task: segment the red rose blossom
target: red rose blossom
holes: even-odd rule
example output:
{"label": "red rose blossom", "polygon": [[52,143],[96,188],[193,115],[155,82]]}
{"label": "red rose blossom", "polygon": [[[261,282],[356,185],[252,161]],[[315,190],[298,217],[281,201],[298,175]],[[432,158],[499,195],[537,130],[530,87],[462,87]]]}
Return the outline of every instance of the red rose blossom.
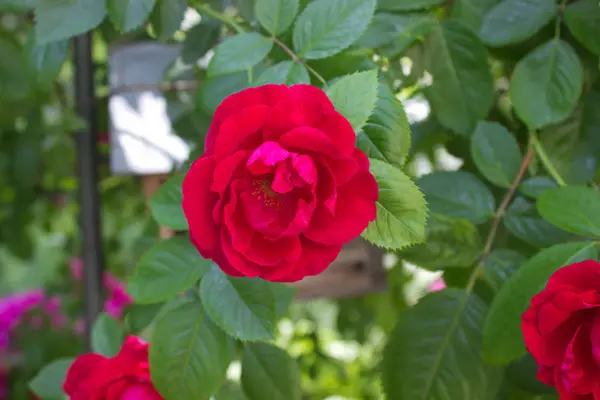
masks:
{"label": "red rose blossom", "polygon": [[154,388],[150,377],[148,357],[148,344],[134,336],[128,337],[118,355],[112,358],[107,358],[101,355],[92,353],[79,356],[69,369],[63,387],[66,394],[70,396],[70,400],[164,400]]}
{"label": "red rose blossom", "polygon": [[323,91],[310,85],[267,85],[244,90],[225,99],[217,109],[207,135],[204,155],[194,162],[183,183],[183,208],[188,222],[191,239],[203,257],[212,259],[230,276],[260,277],[267,280],[290,282],[321,273],[338,255],[343,244],[357,237],[376,216],[377,184],[369,169],[368,158],[355,145],[356,137],[351,124],[337,111]]}
{"label": "red rose blossom", "polygon": [[550,278],[544,290],[533,298],[529,307],[522,317],[522,328],[526,346],[538,363],[538,379],[548,385],[556,387],[562,400],[600,400],[600,263],[589,260],[561,268]]}

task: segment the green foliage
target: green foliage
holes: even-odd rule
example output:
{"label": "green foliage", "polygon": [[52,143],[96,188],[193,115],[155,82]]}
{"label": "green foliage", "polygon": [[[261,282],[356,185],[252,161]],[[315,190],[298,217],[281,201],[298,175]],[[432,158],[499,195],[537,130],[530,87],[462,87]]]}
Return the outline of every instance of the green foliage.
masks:
{"label": "green foliage", "polygon": [[267,84],[284,84],[288,85],[299,84],[310,84],[310,79],[309,74],[304,65],[293,61],[283,61],[270,67],[263,72],[258,78],[255,83],[256,86]]}
{"label": "green foliage", "polygon": [[592,188],[577,186],[553,189],[545,191],[540,197],[537,202],[538,211],[543,218],[555,225],[573,233],[595,238],[600,238],[600,193]]}
{"label": "green foliage", "polygon": [[302,396],[300,381],[300,374],[294,360],[284,351],[272,345],[264,343],[248,343],[244,345],[244,353],[242,363],[242,372],[241,381],[245,392],[249,400],[271,399],[276,400],[300,400]]}
{"label": "green foliage", "polygon": [[570,30],[577,39],[592,52],[600,55],[600,44],[596,38],[600,33],[600,9],[598,3],[594,0],[582,0],[568,5],[564,11],[565,21]]}
{"label": "green foliage", "polygon": [[183,181],[184,175],[179,175],[169,178],[152,197],[150,201],[150,210],[154,219],[161,225],[175,229],[182,230],[188,230],[187,221],[183,212],[181,205],[183,197],[181,188]]}
{"label": "green foliage", "polygon": [[360,130],[364,125],[374,109],[377,98],[377,91],[378,83],[376,70],[361,72],[355,74],[342,77],[330,86],[326,92],[338,112],[345,116],[350,122],[355,131]]}
{"label": "green foliage", "polygon": [[272,49],[273,43],[270,39],[259,34],[254,32],[250,33],[246,33],[230,37],[220,44],[215,49],[215,53],[209,65],[207,72],[210,76],[224,75],[247,70],[260,62]]}
{"label": "green foliage", "polygon": [[299,0],[257,0],[256,5],[256,15],[262,26],[274,36],[276,36],[286,31],[290,26],[294,20],[298,11],[299,5]]}
{"label": "green foliage", "polygon": [[[36,24],[36,36],[39,44],[44,44],[49,42],[63,40],[86,32],[96,27],[102,23],[107,14],[105,1],[87,0],[38,0],[35,6]],[[70,23],[65,23],[66,19]]]}
{"label": "green foliage", "polygon": [[92,347],[95,352],[108,357],[113,357],[117,355],[125,339],[125,333],[119,322],[115,320],[105,313],[101,313],[95,321],[92,331]]}
{"label": "green foliage", "polygon": [[117,29],[122,32],[128,32],[137,28],[143,24],[155,6],[157,0],[107,0],[107,7],[109,17]]}
{"label": "green foliage", "polygon": [[152,379],[155,386],[165,398],[182,399],[200,399],[208,397],[215,393],[224,381],[227,368],[233,356],[234,344],[230,338],[207,318],[200,300],[194,297],[181,300],[175,300],[175,304],[157,321],[152,334],[152,344],[150,348],[150,359]]}
{"label": "green foliage", "polygon": [[45,366],[29,383],[29,387],[33,393],[45,400],[62,400],[64,396],[62,385],[65,379],[68,370],[75,359],[70,358],[65,358],[61,359],[58,359]]}

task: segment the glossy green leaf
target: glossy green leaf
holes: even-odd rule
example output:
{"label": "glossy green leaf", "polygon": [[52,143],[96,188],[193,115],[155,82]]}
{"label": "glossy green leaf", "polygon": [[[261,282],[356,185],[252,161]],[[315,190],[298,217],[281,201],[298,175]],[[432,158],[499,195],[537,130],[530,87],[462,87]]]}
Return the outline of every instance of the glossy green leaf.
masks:
{"label": "glossy green leaf", "polygon": [[43,367],[29,383],[29,387],[33,393],[43,399],[54,400],[60,400],[64,398],[65,394],[63,390],[63,384],[66,378],[67,372],[75,360],[71,358],[62,358],[53,361]]}
{"label": "glossy green leaf", "polygon": [[450,18],[456,19],[467,26],[475,32],[479,32],[481,28],[484,18],[493,7],[497,5],[499,0],[455,0],[452,4],[452,8],[450,14]]}
{"label": "glossy green leaf", "polygon": [[152,304],[134,304],[129,307],[125,318],[125,322],[128,329],[130,331],[134,334],[140,334],[152,324],[159,314],[161,310],[165,305],[165,303],[156,303]]}
{"label": "glossy green leaf", "polygon": [[209,269],[210,261],[203,259],[187,237],[174,237],[167,240],[158,242],[141,257],[128,284],[128,293],[139,303],[155,303],[170,299],[192,286]]}
{"label": "glossy green leaf", "polygon": [[286,31],[291,25],[295,18],[299,8],[299,0],[256,0],[255,10],[256,16],[263,27],[274,36],[276,36]]}
{"label": "glossy green leaf", "polygon": [[492,104],[493,96],[493,81],[488,62],[487,52],[482,42],[471,30],[455,20],[450,19],[444,21],[433,28],[427,37],[425,44],[425,69],[431,73],[433,80],[431,87],[427,88],[425,93],[437,118],[441,124],[459,134],[467,136],[471,134],[479,120],[485,119]]}
{"label": "glossy green leaf", "polygon": [[141,26],[146,20],[155,6],[157,0],[106,0],[109,18],[118,30],[122,32],[129,32]]}
{"label": "glossy green leaf", "polygon": [[524,195],[536,199],[544,192],[549,189],[558,187],[555,181],[551,178],[547,176],[536,176],[527,179],[523,181],[519,187],[519,191]]}
{"label": "glossy green leaf", "polygon": [[485,361],[496,364],[504,364],[518,358],[526,353],[522,333],[520,328],[521,316],[528,306],[532,297],[542,289],[546,282],[555,271],[566,265],[576,262],[597,257],[596,245],[591,242],[575,242],[556,245],[541,251],[521,265],[519,269],[505,283],[497,294],[491,306],[484,330],[483,346]]}
{"label": "glossy green leaf", "polygon": [[276,302],[273,291],[271,291],[269,282],[256,278],[233,278],[228,276],[214,264],[210,271],[203,277],[200,287],[200,292],[205,309],[213,321],[228,334],[238,339],[248,341],[273,339],[275,330]]}
{"label": "glossy green leaf", "polygon": [[296,363],[286,352],[270,344],[264,343],[246,343],[244,346],[244,354],[242,362],[242,371],[241,380],[243,388],[249,400],[300,400],[302,396],[300,372]]}
{"label": "glossy green leaf", "polygon": [[283,61],[266,69],[253,84],[257,86],[268,84],[284,84],[288,85],[299,84],[310,84],[310,79],[309,74],[306,68],[303,64],[291,61]]}
{"label": "glossy green leaf", "polygon": [[157,0],[157,2],[150,17],[155,33],[160,41],[166,41],[172,37],[181,27],[187,7],[187,0]]}
{"label": "glossy green leaf", "polygon": [[439,270],[449,268],[469,268],[480,258],[483,246],[480,234],[475,226],[469,221],[462,219],[445,217],[440,215],[432,214],[427,223],[426,238],[424,243],[412,247],[400,253],[401,257],[413,264],[432,270]]}
{"label": "glossy green leaf", "polygon": [[183,198],[182,191],[182,183],[185,175],[181,174],[169,178],[152,196],[150,202],[150,210],[153,217],[160,225],[179,230],[188,230],[188,225],[182,207],[182,202]]}
{"label": "glossy green leaf", "polygon": [[367,123],[357,135],[357,147],[364,151],[369,158],[377,159],[401,168],[407,159],[411,144],[411,129],[403,106],[386,84],[380,84],[374,110],[367,122]]}
{"label": "glossy green leaf", "polygon": [[516,197],[507,210],[503,218],[503,223],[510,233],[522,240],[536,247],[542,248],[574,239],[574,236],[542,219],[538,213],[535,204],[522,197]]}
{"label": "glossy green leaf", "polygon": [[307,6],[298,18],[294,27],[293,34],[294,49],[299,56],[306,59],[319,59],[328,57],[340,52],[348,47],[358,39],[365,31],[373,15],[375,8],[376,0],[315,0]]}
{"label": "glossy green leaf", "polygon": [[436,23],[435,19],[426,14],[405,14],[377,13],[364,33],[354,44],[361,47],[382,47],[382,52],[388,57],[395,57],[407,47],[413,43],[421,36],[425,35]]}
{"label": "glossy green leaf", "polygon": [[103,21],[107,14],[106,6],[104,1],[90,0],[39,0],[35,7],[36,23],[36,33],[37,43],[40,45],[51,42],[58,41],[70,38],[86,32],[98,26]]}
{"label": "glossy green leaf", "polygon": [[520,119],[531,129],[537,129],[560,122],[568,117],[573,111],[581,94],[583,82],[583,72],[581,63],[576,53],[567,42],[560,40],[552,40],[539,46],[518,62],[511,79],[510,94],[514,109]]}
{"label": "glossy green leaf", "polygon": [[422,242],[425,238],[425,227],[428,211],[423,195],[414,182],[399,169],[382,161],[371,159],[371,170],[379,186],[379,198],[377,202],[377,216],[375,221],[370,223],[362,235],[363,238],[376,245],[388,249],[399,250],[411,245]]}
{"label": "glossy green leaf", "polygon": [[498,123],[482,121],[477,126],[471,140],[471,154],[474,162],[481,173],[491,182],[500,187],[509,188],[519,172],[522,158],[519,146],[514,136],[504,127]]}
{"label": "glossy green leaf", "polygon": [[120,323],[105,313],[101,313],[97,318],[92,328],[92,347],[94,352],[109,357],[115,357],[119,352],[125,339],[125,333],[123,328]]}
{"label": "glossy green leaf", "polygon": [[214,55],[209,64],[207,72],[209,76],[225,75],[233,73],[247,70],[257,64],[265,58],[271,50],[273,46],[272,40],[260,34],[253,32],[249,32],[229,37],[215,48]]}
{"label": "glossy green leaf", "polygon": [[344,76],[335,81],[326,91],[327,95],[330,99],[338,112],[348,119],[355,131],[360,130],[374,109],[377,98],[378,90],[378,78],[376,69],[371,71],[359,72]]}
{"label": "glossy green leaf", "polygon": [[24,46],[24,53],[29,73],[38,85],[48,85],[56,79],[67,57],[69,46],[69,42],[65,40],[38,45],[34,30],[32,30],[27,39]]}
{"label": "glossy green leaf", "polygon": [[389,399],[447,400],[452,399],[470,400],[493,399],[498,390],[502,375],[502,369],[485,365],[481,357],[482,329],[487,310],[485,303],[475,296],[461,289],[447,289],[440,292],[429,294],[416,305],[404,311],[384,350],[382,366],[382,379],[385,393]]}
{"label": "glossy green leaf", "polygon": [[214,400],[248,400],[240,385],[231,381],[226,381],[225,383],[214,396]]}
{"label": "glossy green leaf", "polygon": [[39,0],[0,0],[0,11],[16,12],[20,12],[27,11],[31,10],[38,4]]}
{"label": "glossy green leaf", "polygon": [[480,32],[480,36],[487,45],[494,46],[504,46],[519,43],[531,37],[552,20],[556,16],[557,6],[555,2],[546,0],[506,0],[498,3],[485,17]]}
{"label": "glossy green leaf", "polygon": [[489,188],[473,175],[467,172],[461,171],[452,172],[448,171],[442,171],[426,175],[417,180],[417,183],[424,193],[427,201],[432,212],[446,216],[466,219],[476,224],[485,222],[493,217],[495,210],[495,200]]}
{"label": "glossy green leaf", "polygon": [[273,294],[275,301],[275,313],[276,319],[283,317],[287,312],[294,298],[296,293],[295,289],[283,283],[270,282],[269,288]]}
{"label": "glossy green leaf", "polygon": [[201,303],[198,299],[191,298],[185,301],[181,301],[157,321],[152,334],[152,344],[149,351],[150,369],[153,383],[164,398],[169,399],[205,399],[214,394],[225,380],[227,369],[232,359],[234,351],[234,342],[207,317]]}
{"label": "glossy green leaf", "polygon": [[595,54],[600,55],[600,42],[597,37],[600,37],[600,4],[595,0],[578,0],[580,1],[570,3],[564,10],[564,15],[565,21],[571,33],[586,47]]}
{"label": "glossy green leaf", "polygon": [[538,211],[543,218],[553,224],[567,231],[577,234],[590,237],[600,238],[600,193],[593,188],[582,186],[569,186],[555,189],[550,189],[544,192],[537,201],[537,207]]}
{"label": "glossy green leaf", "polygon": [[526,259],[522,254],[514,250],[506,249],[495,249],[485,258],[484,271],[484,279],[494,292],[498,292],[504,284],[514,273]]}
{"label": "glossy green leaf", "polygon": [[402,1],[394,0],[378,0],[378,8],[384,10],[403,11],[407,11],[421,9],[439,5],[444,3],[446,0],[400,0]]}
{"label": "glossy green leaf", "polygon": [[219,38],[221,28],[221,24],[215,21],[207,20],[208,21],[203,21],[191,28],[187,33],[183,46],[181,54],[182,61],[190,64],[195,63],[200,59],[205,56],[208,51],[216,44]]}

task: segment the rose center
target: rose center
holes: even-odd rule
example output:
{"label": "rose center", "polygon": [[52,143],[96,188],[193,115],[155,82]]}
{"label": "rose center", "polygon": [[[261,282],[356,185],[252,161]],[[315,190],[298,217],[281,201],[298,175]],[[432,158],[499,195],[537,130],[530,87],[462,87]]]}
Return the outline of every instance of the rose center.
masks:
{"label": "rose center", "polygon": [[274,209],[279,210],[282,202],[281,195],[271,189],[271,181],[264,179],[256,179],[252,181],[253,188],[251,193],[257,200],[262,201],[265,207]]}

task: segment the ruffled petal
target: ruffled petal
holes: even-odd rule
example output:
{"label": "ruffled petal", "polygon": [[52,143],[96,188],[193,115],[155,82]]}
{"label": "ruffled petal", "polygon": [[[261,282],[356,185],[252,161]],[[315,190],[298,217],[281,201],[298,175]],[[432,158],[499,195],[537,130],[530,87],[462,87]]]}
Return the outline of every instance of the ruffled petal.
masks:
{"label": "ruffled petal", "polygon": [[308,152],[325,154],[336,158],[340,154],[336,144],[326,135],[318,129],[307,126],[301,126],[289,130],[280,137],[278,142],[284,147],[289,150],[303,153]]}
{"label": "ruffled petal", "polygon": [[275,281],[286,282],[293,282],[298,281],[308,276],[313,276],[318,275],[324,271],[338,256],[343,246],[324,246],[303,238],[302,241],[302,253],[301,257],[289,274],[274,279]]}
{"label": "ruffled petal", "polygon": [[[324,115],[322,111],[322,107],[316,102],[312,102],[302,98],[293,98],[278,104],[274,107],[270,109],[266,119],[263,131],[263,141],[278,141],[282,135],[298,127],[313,127],[319,124]],[[323,136],[327,136],[321,132]]]}
{"label": "ruffled petal", "polygon": [[107,360],[107,358],[98,354],[91,353],[89,354],[85,354],[78,357],[68,370],[65,381],[63,385],[63,388],[66,394],[70,396],[75,396],[81,389],[82,384],[94,374],[96,369],[103,365]]}
{"label": "ruffled petal", "polygon": [[243,109],[243,110],[228,117],[222,124],[218,135],[215,140],[215,145],[214,149],[215,159],[218,163],[222,159],[240,150],[253,149],[261,144],[262,131],[266,116],[270,109],[267,105],[258,105]]}
{"label": "ruffled petal", "polygon": [[551,289],[555,286],[560,286],[569,285],[581,291],[592,290],[597,290],[600,286],[600,263],[594,260],[587,260],[582,262],[572,264],[564,267],[556,271],[549,280],[546,286],[547,289]]}

